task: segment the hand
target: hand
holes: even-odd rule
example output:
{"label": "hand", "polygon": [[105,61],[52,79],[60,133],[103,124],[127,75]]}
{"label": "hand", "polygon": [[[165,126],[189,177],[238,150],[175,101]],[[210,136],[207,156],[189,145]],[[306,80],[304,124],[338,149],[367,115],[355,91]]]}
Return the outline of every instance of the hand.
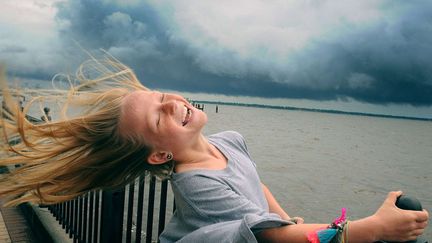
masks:
{"label": "hand", "polygon": [[304,219],[301,217],[292,217],[287,220],[289,220],[295,222],[297,224],[302,224],[304,223]]}
{"label": "hand", "polygon": [[429,216],[427,210],[420,211],[404,210],[397,208],[395,204],[397,197],[401,195],[401,191],[394,191],[389,193],[386,199],[381,206],[372,217],[377,225],[377,236],[378,240],[395,241],[405,241],[414,240],[423,233],[425,228],[427,227]]}

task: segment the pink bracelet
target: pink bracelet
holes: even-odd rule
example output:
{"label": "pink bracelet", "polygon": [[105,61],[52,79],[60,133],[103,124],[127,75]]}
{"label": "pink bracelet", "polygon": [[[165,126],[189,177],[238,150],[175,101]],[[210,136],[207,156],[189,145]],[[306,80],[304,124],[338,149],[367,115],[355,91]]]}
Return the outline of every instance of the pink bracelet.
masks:
{"label": "pink bracelet", "polygon": [[346,208],[342,208],[342,213],[340,217],[335,219],[328,227],[319,229],[313,232],[310,232],[307,236],[308,241],[312,243],[322,243],[339,242],[343,242],[344,240],[343,233],[346,228],[347,223],[346,216]]}

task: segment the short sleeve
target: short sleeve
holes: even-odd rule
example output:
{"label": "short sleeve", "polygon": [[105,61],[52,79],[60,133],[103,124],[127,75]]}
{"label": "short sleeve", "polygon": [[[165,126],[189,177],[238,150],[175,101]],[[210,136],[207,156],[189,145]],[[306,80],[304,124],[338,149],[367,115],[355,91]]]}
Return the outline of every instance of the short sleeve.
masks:
{"label": "short sleeve", "polygon": [[[240,219],[246,214],[265,215],[269,213],[245,197],[234,191],[226,184],[213,178],[209,178],[204,176],[194,176],[187,179],[191,181],[187,184],[191,187],[181,192],[182,196],[182,201],[195,211],[195,217],[197,217],[201,220],[210,221],[214,223]],[[194,217],[194,215],[189,215],[189,217]]]}
{"label": "short sleeve", "polygon": [[239,132],[233,131],[225,131],[215,135],[217,137],[218,137],[233,148],[236,148],[242,154],[246,155],[255,167],[257,167],[255,163],[252,159],[250,154],[248,150],[246,142],[244,138]]}
{"label": "short sleeve", "polygon": [[267,217],[252,215],[247,215],[242,219],[236,220],[217,223],[200,228],[184,237],[178,243],[195,242],[217,243],[221,242],[243,242],[256,243],[257,241],[254,234],[255,230],[284,226],[292,223],[277,219]]}

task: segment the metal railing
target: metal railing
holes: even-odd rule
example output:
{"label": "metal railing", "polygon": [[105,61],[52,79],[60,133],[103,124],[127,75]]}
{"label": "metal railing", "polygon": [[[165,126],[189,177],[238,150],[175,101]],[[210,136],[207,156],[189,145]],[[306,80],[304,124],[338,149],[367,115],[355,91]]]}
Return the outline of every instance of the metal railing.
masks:
{"label": "metal railing", "polygon": [[[172,193],[168,193],[168,181],[159,181],[154,177],[147,176],[147,177],[138,178],[135,182],[118,191],[92,191],[71,201],[49,206],[49,210],[74,242],[98,243],[113,242],[134,242],[138,243],[143,242],[149,243],[158,241],[158,237],[163,230],[165,226],[166,219],[171,216],[174,206]],[[155,211],[159,213],[155,216]]]}

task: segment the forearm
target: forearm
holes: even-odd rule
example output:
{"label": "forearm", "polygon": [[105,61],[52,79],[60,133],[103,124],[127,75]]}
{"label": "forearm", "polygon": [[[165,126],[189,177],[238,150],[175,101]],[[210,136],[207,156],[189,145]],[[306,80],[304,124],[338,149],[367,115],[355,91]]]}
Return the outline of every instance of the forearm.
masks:
{"label": "forearm", "polygon": [[[280,227],[275,228],[267,229],[257,234],[257,238],[259,242],[294,242],[298,243],[305,242],[309,242],[307,239],[307,235],[310,233],[323,228],[327,228],[328,224],[299,224],[295,225],[291,225]],[[348,230],[348,241],[351,243],[366,243],[373,242],[377,240],[375,236],[374,220],[370,217],[354,221],[350,221],[346,230]]]}
{"label": "forearm", "polygon": [[269,212],[278,214],[282,219],[287,219],[291,218],[289,216],[283,209],[279,204],[268,188],[263,184],[261,184],[264,193],[269,206]]}
{"label": "forearm", "polygon": [[[398,196],[402,195],[402,191],[394,191],[389,193],[386,199],[378,210],[371,216],[361,219],[349,222],[345,229],[345,234],[350,243],[363,243],[374,242],[379,240],[383,240],[393,242],[404,242],[415,239],[423,233],[428,224],[429,215],[427,211],[420,211],[404,210],[397,208],[395,204]],[[258,240],[264,242],[308,242],[307,235],[310,233],[328,226],[328,224],[297,224],[267,229],[256,235]],[[278,211],[277,207],[271,210]]]}

